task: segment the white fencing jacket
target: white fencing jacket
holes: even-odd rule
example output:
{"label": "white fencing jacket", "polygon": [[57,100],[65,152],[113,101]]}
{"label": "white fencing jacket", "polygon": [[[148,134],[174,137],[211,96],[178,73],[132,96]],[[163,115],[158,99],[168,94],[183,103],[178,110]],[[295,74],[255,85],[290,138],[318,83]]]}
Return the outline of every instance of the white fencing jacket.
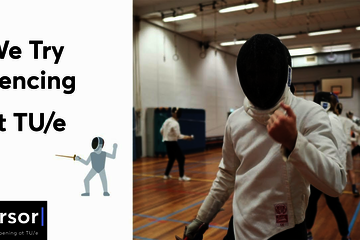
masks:
{"label": "white fencing jacket", "polygon": [[225,129],[223,148],[223,157],[219,165],[219,170],[208,195],[198,212],[197,219],[203,222],[210,222],[228,198],[234,191],[233,204],[234,228],[235,238],[243,240],[266,240],[272,236],[304,221],[310,191],[309,183],[327,195],[336,197],[340,195],[346,183],[346,172],[339,160],[336,143],[332,131],[328,115],[322,107],[316,103],[293,96],[290,91],[285,91],[283,98],[285,104],[289,104],[296,115],[298,134],[295,147],[292,152],[285,156],[281,145],[273,140],[268,134],[266,126],[253,118],[245,111],[246,106],[234,111],[229,117]]}
{"label": "white fencing jacket", "polygon": [[183,139],[184,137],[184,136],[180,131],[180,126],[178,122],[175,118],[171,117],[167,119],[166,119],[163,124],[160,130],[161,135],[162,133],[163,138],[163,142],[166,141],[176,141],[179,139]]}
{"label": "white fencing jacket", "polygon": [[353,131],[359,133],[360,133],[360,127],[350,119],[346,117],[340,116],[339,116],[341,123],[342,121],[344,131],[347,139],[347,144],[351,146],[352,139],[351,135],[351,131]]}
{"label": "white fencing jacket", "polygon": [[346,166],[347,146],[347,139],[344,132],[343,125],[339,117],[331,111],[328,111],[328,114],[332,128],[332,132],[337,142],[338,149],[338,153],[340,160],[341,164],[345,167]]}

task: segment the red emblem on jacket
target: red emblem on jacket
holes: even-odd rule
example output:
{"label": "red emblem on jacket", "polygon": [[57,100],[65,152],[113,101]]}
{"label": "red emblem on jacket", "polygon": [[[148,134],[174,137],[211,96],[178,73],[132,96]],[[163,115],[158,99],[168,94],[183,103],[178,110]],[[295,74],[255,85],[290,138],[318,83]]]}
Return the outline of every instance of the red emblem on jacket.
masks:
{"label": "red emblem on jacket", "polygon": [[275,204],[274,206],[275,210],[276,224],[278,226],[283,226],[288,225],[288,217],[287,204],[285,203],[281,203],[279,204]]}

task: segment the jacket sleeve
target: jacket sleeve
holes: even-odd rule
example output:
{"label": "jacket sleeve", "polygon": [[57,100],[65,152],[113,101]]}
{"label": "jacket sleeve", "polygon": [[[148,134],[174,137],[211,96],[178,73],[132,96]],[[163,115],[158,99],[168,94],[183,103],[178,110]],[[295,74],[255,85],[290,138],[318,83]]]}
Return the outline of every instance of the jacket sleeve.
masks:
{"label": "jacket sleeve", "polygon": [[227,123],[225,130],[222,154],[223,157],[219,165],[219,169],[216,177],[213,182],[212,186],[208,195],[205,199],[203,204],[198,212],[197,219],[201,221],[206,223],[210,223],[230,196],[234,189],[235,179],[235,175],[236,171],[240,164],[240,162],[235,153],[234,147],[231,138],[231,130],[229,124]]}
{"label": "jacket sleeve", "polygon": [[351,130],[355,132],[360,133],[360,127],[355,123],[349,119],[349,120],[351,123]]}
{"label": "jacket sleeve", "polygon": [[174,130],[178,139],[184,139],[185,136],[182,134],[181,134],[180,130],[180,126],[178,122],[175,127],[174,125]]}
{"label": "jacket sleeve", "polygon": [[340,162],[345,169],[346,164],[347,150],[347,142],[346,137],[341,123],[339,120],[338,125],[340,122],[340,124],[338,128],[334,129],[336,131],[332,131],[334,132],[334,136],[337,140],[338,149],[338,153],[340,160]]}
{"label": "jacket sleeve", "polygon": [[298,135],[295,147],[286,160],[294,165],[296,168],[309,183],[327,195],[335,197],[340,196],[346,184],[346,172],[340,161],[337,150],[337,144],[332,132],[332,130],[329,118],[323,109],[314,105],[306,114],[305,118],[300,120],[300,124],[298,128]]}

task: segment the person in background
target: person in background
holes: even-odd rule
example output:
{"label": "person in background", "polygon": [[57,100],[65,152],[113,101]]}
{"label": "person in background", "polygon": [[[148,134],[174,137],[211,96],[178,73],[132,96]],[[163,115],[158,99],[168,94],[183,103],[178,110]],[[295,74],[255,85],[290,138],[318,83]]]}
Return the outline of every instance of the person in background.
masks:
{"label": "person in background", "polygon": [[355,173],[353,169],[353,155],[357,154],[356,153],[352,153],[352,149],[351,132],[352,131],[359,133],[360,133],[360,127],[355,124],[352,120],[352,116],[351,112],[350,112],[346,114],[346,118],[340,115],[342,112],[342,107],[340,107],[339,110],[339,117],[343,125],[344,132],[346,137],[347,137],[347,148],[346,169],[349,176],[350,182],[352,186],[352,190],[354,198],[355,197],[359,197],[359,192],[357,188],[356,187],[356,177]]}
{"label": "person in background", "polygon": [[[339,104],[338,99],[336,95],[330,92],[317,92],[314,98],[314,102],[322,106],[328,114],[331,124],[332,128],[332,132],[337,142],[338,150],[338,154],[340,158],[340,161],[344,167],[346,165],[347,145],[347,140],[343,128],[342,123],[338,116],[338,109],[337,105]],[[341,237],[342,235],[342,240],[350,239],[349,235],[348,226],[349,228],[347,217],[345,212],[339,200],[339,197],[332,197],[324,194],[327,204],[329,208],[332,212],[336,220]],[[307,230],[307,240],[313,240],[311,229],[315,221],[316,216],[317,212],[317,204],[320,197],[323,193],[312,185],[310,187],[310,196],[308,206],[306,212],[305,219]]]}
{"label": "person in background", "polygon": [[[360,153],[360,146],[358,145],[359,133],[355,132],[356,131],[351,131],[351,137],[352,149],[351,154],[352,152],[352,157],[353,157]],[[353,118],[353,113],[350,111],[346,114],[349,119],[356,123]]]}
{"label": "person in background", "polygon": [[171,113],[172,111],[172,117],[168,118],[163,124],[160,130],[160,132],[163,137],[163,142],[165,142],[168,158],[169,158],[163,179],[168,179],[172,177],[170,174],[173,164],[176,158],[178,163],[179,173],[179,181],[189,181],[192,179],[184,175],[185,157],[181,149],[178,144],[178,139],[189,140],[193,140],[193,136],[189,136],[181,134],[180,130],[180,126],[178,120],[181,116],[182,111],[181,108],[172,108]]}

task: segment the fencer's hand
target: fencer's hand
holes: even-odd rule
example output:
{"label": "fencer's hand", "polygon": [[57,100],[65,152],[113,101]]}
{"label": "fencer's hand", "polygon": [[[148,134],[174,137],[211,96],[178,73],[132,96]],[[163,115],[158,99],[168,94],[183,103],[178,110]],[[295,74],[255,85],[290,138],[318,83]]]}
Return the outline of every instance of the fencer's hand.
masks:
{"label": "fencer's hand", "polygon": [[114,143],[113,145],[113,149],[114,147],[115,149],[118,147],[117,143]]}
{"label": "fencer's hand", "polygon": [[294,148],[296,143],[297,135],[296,120],[296,116],[289,105],[285,105],[282,101],[281,106],[286,112],[286,114],[279,110],[276,110],[271,116],[268,121],[267,128],[269,135],[276,141],[282,144],[287,150],[292,151]]}
{"label": "fencer's hand", "polygon": [[190,141],[194,139],[194,137],[192,136],[186,136],[186,140],[189,140]]}
{"label": "fencer's hand", "polygon": [[77,157],[76,155],[75,160],[79,161],[81,159],[78,155]]}
{"label": "fencer's hand", "polygon": [[185,232],[185,236],[189,238],[190,239],[194,239],[194,238],[199,231],[200,228],[204,223],[197,219],[193,220],[187,227]]}

